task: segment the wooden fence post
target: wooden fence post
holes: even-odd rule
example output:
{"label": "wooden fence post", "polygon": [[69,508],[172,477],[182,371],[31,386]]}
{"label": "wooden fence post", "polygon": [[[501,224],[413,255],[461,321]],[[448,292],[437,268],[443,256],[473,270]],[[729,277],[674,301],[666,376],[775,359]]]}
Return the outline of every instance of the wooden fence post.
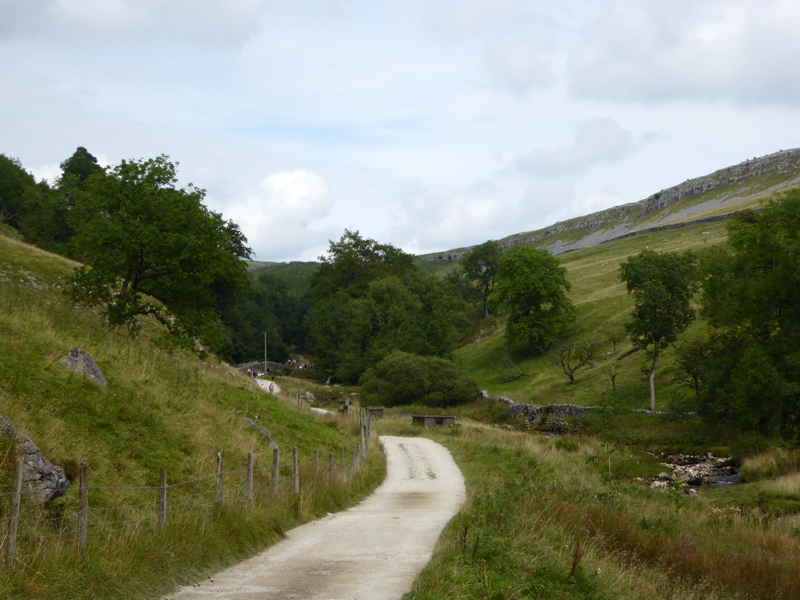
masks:
{"label": "wooden fence post", "polygon": [[78,527],[78,547],[79,553],[84,553],[87,541],[88,527],[88,463],[80,463],[79,498]]}
{"label": "wooden fence post", "polygon": [[273,475],[272,484],[273,492],[277,493],[279,489],[280,467],[280,450],[277,448],[273,448]]}
{"label": "wooden fence post", "polygon": [[293,457],[294,473],[293,477],[294,481],[294,493],[299,495],[300,491],[300,480],[299,473],[298,452],[297,447],[293,447]]}
{"label": "wooden fence post", "polygon": [[334,479],[334,457],[333,452],[329,453],[329,478],[328,476],[329,483],[333,483]]}
{"label": "wooden fence post", "polygon": [[167,468],[160,468],[160,475],[159,500],[158,528],[161,532],[165,529],[166,525],[167,495]]}
{"label": "wooden fence post", "polygon": [[247,486],[246,490],[247,498],[248,505],[252,505],[253,501],[253,454],[248,452],[247,459]]}
{"label": "wooden fence post", "polygon": [[319,475],[320,466],[319,457],[319,452],[317,449],[315,452],[314,465],[315,463],[315,479],[317,479]]}
{"label": "wooden fence post", "polygon": [[344,448],[340,445],[340,456],[342,476],[342,483],[346,482],[347,478],[346,471],[346,463],[345,459]]}
{"label": "wooden fence post", "polygon": [[365,452],[368,452],[370,443],[372,427],[372,413],[369,411],[367,411],[366,434],[366,439]]}
{"label": "wooden fence post", "polygon": [[360,434],[361,440],[360,449],[361,459],[365,458],[365,436],[366,432],[365,431],[366,427],[365,423],[365,419],[362,411],[362,418],[360,430]]}
{"label": "wooden fence post", "polygon": [[224,461],[224,451],[219,451],[217,454],[217,462],[216,485],[215,504],[217,508],[221,507],[223,500],[223,493]]}
{"label": "wooden fence post", "polygon": [[24,466],[24,456],[20,454],[17,458],[15,466],[11,514],[9,522],[8,532],[6,562],[10,566],[14,562],[16,551],[16,541],[21,499],[23,470]]}

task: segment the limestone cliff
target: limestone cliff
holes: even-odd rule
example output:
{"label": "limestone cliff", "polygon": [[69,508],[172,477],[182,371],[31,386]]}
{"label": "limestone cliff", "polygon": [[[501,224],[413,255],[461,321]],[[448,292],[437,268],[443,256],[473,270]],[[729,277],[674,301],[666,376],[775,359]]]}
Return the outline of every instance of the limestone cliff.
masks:
{"label": "limestone cliff", "polygon": [[[721,206],[733,205],[748,198],[800,183],[800,149],[792,149],[749,160],[702,177],[692,179],[654,194],[643,200],[608,209],[586,216],[557,223],[545,229],[512,235],[497,241],[506,249],[519,244],[534,244],[557,254],[593,246],[610,240],[659,229],[672,222]],[[471,247],[422,256],[427,260],[437,262],[448,262],[459,260]],[[667,215],[658,215],[666,208],[696,196],[697,203],[687,202],[687,206]],[[737,185],[752,180],[752,186]],[[556,239],[563,235],[569,239]]]}

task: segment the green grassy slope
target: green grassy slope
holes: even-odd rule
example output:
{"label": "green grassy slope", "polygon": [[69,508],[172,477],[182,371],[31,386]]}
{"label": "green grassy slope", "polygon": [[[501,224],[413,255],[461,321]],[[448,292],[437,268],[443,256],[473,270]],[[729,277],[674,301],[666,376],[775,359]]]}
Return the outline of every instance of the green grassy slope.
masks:
{"label": "green grassy slope", "polygon": [[[18,428],[65,461],[93,461],[98,481],[109,484],[120,478],[141,484],[155,476],[151,471],[156,465],[167,466],[178,477],[188,477],[207,470],[217,448],[241,455],[252,451],[263,464],[271,463],[272,452],[257,431],[245,423],[241,417],[259,418],[271,431],[276,442],[286,449],[297,444],[306,459],[317,449],[327,451],[351,442],[340,433],[256,390],[256,385],[232,368],[213,359],[202,361],[195,356],[163,345],[154,325],[139,339],[131,339],[124,330],[109,331],[91,311],[74,309],[62,302],[59,286],[76,263],[0,236],[0,269],[9,281],[0,284],[0,300],[4,309],[0,314],[0,398],[4,413]],[[69,372],[57,361],[76,345],[91,354],[109,382],[108,388],[100,388]],[[65,435],[53,436],[53,431],[63,431]]]}
{"label": "green grassy slope", "polygon": [[[723,222],[693,225],[679,230],[658,232],[606,243],[584,250],[572,252],[559,257],[572,285],[570,296],[579,311],[573,338],[576,342],[595,340],[603,344],[602,355],[593,368],[578,371],[576,384],[571,384],[550,356],[527,358],[511,357],[522,371],[531,375],[512,382],[504,381],[511,373],[502,366],[504,356],[508,353],[502,333],[502,324],[494,320],[495,327],[488,336],[458,350],[455,356],[463,368],[478,378],[481,385],[495,395],[508,395],[517,401],[538,404],[568,403],[582,405],[594,405],[611,391],[611,381],[606,371],[614,365],[618,366],[616,403],[631,408],[646,408],[649,401],[649,388],[642,369],[646,362],[645,352],[638,352],[618,361],[633,348],[629,341],[617,345],[617,353],[613,355],[613,345],[608,340],[612,330],[621,327],[633,305],[619,276],[619,263],[646,247],[659,251],[676,251],[695,250],[722,242],[725,238],[725,226]],[[679,386],[674,380],[674,355],[669,348],[662,355],[656,380],[657,394],[661,406],[686,396],[690,391]],[[697,323],[687,335],[704,326]]]}
{"label": "green grassy slope", "polygon": [[[92,310],[72,308],[64,301],[61,286],[77,264],[0,234],[0,414],[10,419],[20,432],[30,437],[48,459],[62,466],[75,483],[67,494],[42,508],[26,507],[41,519],[74,513],[78,509],[77,475],[80,462],[90,464],[91,506],[97,509],[152,501],[139,487],[158,485],[160,468],[166,466],[170,485],[214,474],[217,450],[225,451],[226,470],[244,469],[247,453],[254,453],[256,469],[272,465],[272,451],[266,438],[242,419],[247,417],[266,427],[282,450],[282,463],[291,463],[292,447],[298,447],[301,463],[313,463],[315,450],[324,458],[344,447],[349,455],[358,440],[357,427],[350,421],[323,421],[296,407],[291,399],[298,385],[284,378],[285,398],[277,398],[261,392],[249,378],[211,357],[205,360],[165,343],[161,331],[155,323],[145,323],[141,337],[132,340],[124,330],[109,330]],[[141,564],[123,565],[126,549],[111,551],[90,550],[80,563],[70,549],[64,561],[37,563],[26,550],[21,555],[26,567],[0,579],[0,597],[143,597],[168,590],[172,581],[186,581],[254,551],[278,537],[267,519],[277,519],[285,527],[353,502],[379,480],[379,474],[357,490],[328,493],[326,497],[304,497],[300,504],[268,518],[268,512],[227,515],[231,522],[205,526],[183,540],[194,551],[177,557],[173,537],[148,553],[171,552],[170,564],[150,564],[150,558]],[[58,360],[76,346],[91,354],[109,383],[104,389],[67,370]],[[14,458],[5,446],[0,454],[0,492],[9,492]],[[78,572],[102,574],[87,587],[74,587]],[[37,569],[65,570],[64,576],[36,576]],[[248,518],[260,528],[243,536]],[[0,518],[9,510],[6,502],[0,502]],[[38,577],[39,592],[29,587]]]}
{"label": "green grassy slope", "polygon": [[[446,430],[421,430],[410,425],[407,419],[390,414],[378,424],[381,432],[397,435],[426,435],[447,446],[464,474],[469,496],[463,509],[445,528],[430,563],[423,570],[406,598],[416,600],[510,598],[553,598],[582,600],[667,598],[673,600],[768,598],[795,599],[800,593],[800,583],[794,574],[800,566],[800,542],[797,538],[798,514],[797,473],[790,481],[778,479],[761,486],[753,484],[703,492],[698,498],[688,498],[679,487],[663,492],[650,489],[648,479],[669,469],[654,457],[630,447],[613,445],[590,436],[549,438],[459,419],[459,426]],[[778,511],[767,512],[755,499],[770,493],[769,486],[784,486],[791,495]],[[625,424],[615,420],[610,426],[621,428]]]}

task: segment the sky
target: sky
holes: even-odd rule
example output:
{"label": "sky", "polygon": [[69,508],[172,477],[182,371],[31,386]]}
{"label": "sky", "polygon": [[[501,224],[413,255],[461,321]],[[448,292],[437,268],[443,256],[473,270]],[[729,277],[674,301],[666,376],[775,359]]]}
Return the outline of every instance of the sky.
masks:
{"label": "sky", "polygon": [[239,224],[259,261],[314,260],[348,230],[418,255],[477,244],[629,202],[742,161],[800,145],[800,2],[784,0],[368,0],[0,0],[0,153],[17,158],[35,177],[56,183],[60,164],[82,145],[105,165],[166,154],[177,164],[180,183],[206,189],[206,206]]}

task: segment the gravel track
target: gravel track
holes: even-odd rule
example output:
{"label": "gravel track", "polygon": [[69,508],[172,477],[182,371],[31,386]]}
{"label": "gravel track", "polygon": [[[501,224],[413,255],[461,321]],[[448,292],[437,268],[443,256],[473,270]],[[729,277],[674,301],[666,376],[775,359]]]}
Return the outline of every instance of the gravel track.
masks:
{"label": "gravel track", "polygon": [[356,507],[291,530],[287,539],[253,558],[214,576],[202,584],[184,588],[166,600],[253,600],[258,599],[303,600],[383,600],[398,599],[409,590],[416,576],[428,561],[442,528],[460,508],[466,497],[463,477],[448,450],[427,438],[405,438],[385,436],[379,438],[387,455],[387,477],[383,484],[368,498]]}

